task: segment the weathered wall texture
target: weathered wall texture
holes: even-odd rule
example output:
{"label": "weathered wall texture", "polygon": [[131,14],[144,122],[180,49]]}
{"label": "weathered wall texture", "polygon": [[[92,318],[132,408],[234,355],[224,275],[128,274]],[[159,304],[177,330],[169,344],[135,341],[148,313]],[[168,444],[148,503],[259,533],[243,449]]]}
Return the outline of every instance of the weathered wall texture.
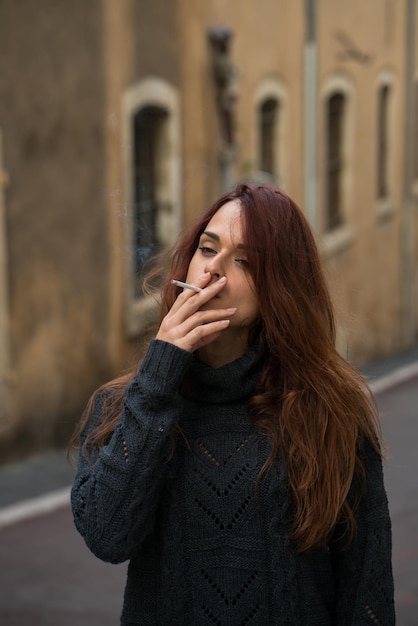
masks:
{"label": "weathered wall texture", "polygon": [[83,393],[110,371],[106,339],[108,323],[107,307],[108,251],[107,217],[104,211],[103,71],[102,26],[98,2],[9,1],[0,3],[0,126],[3,136],[3,161],[10,180],[5,192],[9,275],[11,362],[13,380],[14,426],[4,439],[8,451],[15,445],[23,449],[33,449],[55,440],[62,430],[68,432]]}
{"label": "weathered wall texture", "polygon": [[[230,58],[235,70],[233,120],[235,144],[228,161],[233,182],[259,173],[258,106],[265,94],[276,94],[280,98],[279,184],[307,211],[317,234],[339,320],[339,345],[342,353],[358,364],[405,347],[418,339],[418,168],[410,169],[418,149],[417,110],[410,96],[418,91],[418,9],[415,1],[318,0],[315,4],[315,48],[307,48],[308,17],[306,0],[89,0],[19,0],[0,0],[0,170],[0,184],[5,200],[0,195],[0,292],[8,296],[0,312],[0,346],[8,356],[0,361],[0,394],[7,409],[0,413],[0,459],[65,442],[92,389],[133,364],[139,351],[142,326],[135,334],[129,328],[129,253],[132,212],[129,197],[130,122],[126,116],[126,94],[159,99],[162,89],[172,121],[166,152],[174,153],[174,187],[181,216],[179,231],[219,195],[225,180],[225,153],[221,136],[208,32],[214,26],[231,28]],[[347,97],[348,109],[344,163],[344,223],[340,229],[325,231],[325,102],[333,88],[342,89]],[[390,85],[389,154],[389,192],[383,204],[377,197],[377,93],[381,83]],[[308,135],[314,139],[314,180],[306,180]],[[314,101],[307,105],[308,77],[314,66]],[[414,6],[415,30],[406,28]]]}
{"label": "weathered wall texture", "polygon": [[[318,123],[319,137],[325,138],[325,108],[323,95],[328,86],[342,84],[347,87],[349,115],[347,132],[349,147],[345,165],[348,171],[346,190],[346,235],[340,246],[336,240],[342,231],[323,237],[324,248],[327,252],[330,279],[342,328],[341,348],[350,358],[359,362],[388,353],[399,348],[401,341],[400,325],[401,291],[401,221],[403,197],[404,136],[403,132],[405,76],[405,4],[396,2],[396,11],[393,3],[382,3],[377,0],[366,3],[322,0],[318,14],[318,74],[319,96]],[[389,188],[387,200],[382,208],[377,195],[378,117],[378,86],[386,79],[391,88],[389,148]],[[324,205],[324,144],[323,139],[319,144],[319,207]]]}

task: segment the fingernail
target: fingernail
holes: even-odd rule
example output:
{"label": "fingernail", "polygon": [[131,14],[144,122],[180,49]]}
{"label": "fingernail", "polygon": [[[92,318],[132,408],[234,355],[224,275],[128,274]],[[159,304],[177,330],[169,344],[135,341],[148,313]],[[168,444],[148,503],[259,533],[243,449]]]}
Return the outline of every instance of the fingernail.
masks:
{"label": "fingernail", "polygon": [[226,309],[228,313],[233,313],[238,309],[235,307],[231,307]]}
{"label": "fingernail", "polygon": [[226,276],[221,277],[220,279],[218,279],[217,283],[220,284],[224,283],[225,281],[226,283]]}
{"label": "fingernail", "polygon": [[206,272],[200,276],[200,280],[205,280],[210,274],[210,272]]}

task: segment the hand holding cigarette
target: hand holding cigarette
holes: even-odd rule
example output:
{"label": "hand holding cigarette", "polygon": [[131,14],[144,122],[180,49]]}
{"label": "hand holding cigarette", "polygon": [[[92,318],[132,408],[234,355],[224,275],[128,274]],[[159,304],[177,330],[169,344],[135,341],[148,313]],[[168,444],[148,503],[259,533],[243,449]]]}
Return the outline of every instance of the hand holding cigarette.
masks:
{"label": "hand holding cigarette", "polygon": [[200,277],[198,282],[202,287],[172,278],[171,283],[185,290],[178,296],[170,310],[164,318],[157,333],[156,338],[173,344],[180,348],[191,352],[215,340],[230,324],[230,318],[236,313],[236,308],[217,308],[214,300],[214,308],[202,308],[212,301],[226,285],[227,279],[223,277],[209,285],[212,276],[208,273]]}

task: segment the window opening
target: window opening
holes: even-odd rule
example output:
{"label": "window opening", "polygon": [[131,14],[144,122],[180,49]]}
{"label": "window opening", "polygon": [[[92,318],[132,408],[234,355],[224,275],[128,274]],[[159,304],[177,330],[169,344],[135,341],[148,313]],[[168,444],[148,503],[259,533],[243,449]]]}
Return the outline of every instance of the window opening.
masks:
{"label": "window opening", "polygon": [[345,98],[343,94],[337,93],[329,98],[327,106],[327,215],[327,222],[326,226],[329,231],[342,225],[343,220],[342,215],[342,189],[343,159],[343,127],[345,103]]}
{"label": "window opening", "polygon": [[159,209],[158,192],[160,181],[160,163],[163,127],[168,117],[167,111],[159,107],[147,106],[138,111],[133,118],[134,149],[133,154],[133,248],[134,296],[139,298],[142,294],[141,288],[144,277],[152,268],[153,260],[162,248],[158,233],[158,213]]}
{"label": "window opening", "polygon": [[277,146],[275,145],[276,141],[279,110],[277,99],[269,98],[262,103],[259,110],[260,138],[260,169],[274,176],[276,172],[277,167],[275,155]]}
{"label": "window opening", "polygon": [[377,148],[378,152],[377,157],[377,195],[379,199],[385,198],[389,195],[388,182],[388,115],[389,93],[389,87],[386,85],[379,90],[378,111],[378,144]]}

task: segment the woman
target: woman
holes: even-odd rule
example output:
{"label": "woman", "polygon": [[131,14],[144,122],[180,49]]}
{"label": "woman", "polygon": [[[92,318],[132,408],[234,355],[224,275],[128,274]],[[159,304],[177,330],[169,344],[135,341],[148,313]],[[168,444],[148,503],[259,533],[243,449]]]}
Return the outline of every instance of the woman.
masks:
{"label": "woman", "polygon": [[[161,323],[138,369],[129,376],[110,382],[93,395],[76,439],[81,436],[81,455],[71,498],[76,525],[92,552],[107,562],[130,561],[121,624],[126,625],[302,625],[391,625],[395,623],[391,563],[391,528],[383,480],[378,419],[366,382],[336,351],[333,313],[314,240],[304,215],[287,195],[271,187],[242,185],[219,200],[186,233],[174,251],[171,268],[162,289]],[[188,282],[199,290],[173,286],[172,279]]]}

